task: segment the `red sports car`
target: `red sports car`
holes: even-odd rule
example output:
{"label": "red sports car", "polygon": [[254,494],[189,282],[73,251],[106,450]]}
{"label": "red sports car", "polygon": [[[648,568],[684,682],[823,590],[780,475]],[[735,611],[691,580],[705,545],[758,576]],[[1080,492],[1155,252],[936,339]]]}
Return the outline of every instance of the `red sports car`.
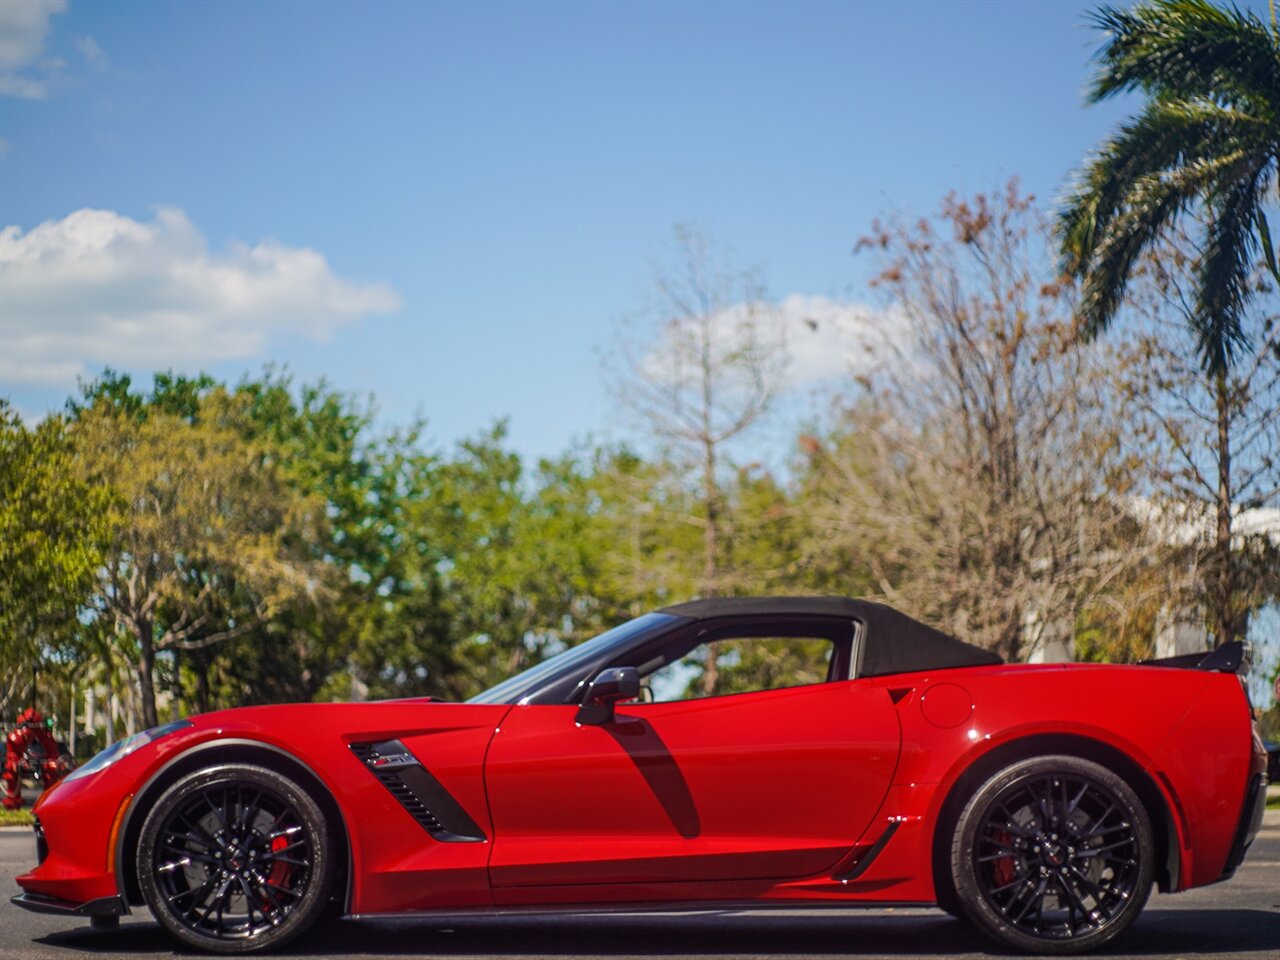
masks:
{"label": "red sports car", "polygon": [[839,598],[700,600],[644,615],[530,669],[463,704],[410,700],[242,708],[171,723],[116,743],[44,795],[35,808],[37,867],[18,879],[24,908],[91,917],[101,927],[144,903],[174,937],[199,948],[232,953],[274,947],[304,932],[332,902],[348,916],[681,905],[937,904],[1010,947],[1045,953],[1076,953],[1108,942],[1135,920],[1154,884],[1166,892],[1230,878],[1258,829],[1264,805],[1266,760],[1241,680],[1244,646],[1142,665],[1013,665],[879,604]]}

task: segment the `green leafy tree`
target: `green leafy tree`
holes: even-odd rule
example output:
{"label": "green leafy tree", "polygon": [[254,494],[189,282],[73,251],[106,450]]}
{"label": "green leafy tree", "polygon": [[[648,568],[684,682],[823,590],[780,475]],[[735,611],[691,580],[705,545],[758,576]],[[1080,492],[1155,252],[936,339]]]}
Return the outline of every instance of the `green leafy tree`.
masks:
{"label": "green leafy tree", "polygon": [[0,660],[6,667],[0,681],[0,714],[7,715],[12,701],[25,692],[34,671],[73,659],[80,648],[80,624],[77,614],[92,591],[104,530],[101,518],[105,500],[101,490],[77,478],[63,418],[53,416],[28,429],[7,401],[0,399]]}
{"label": "green leafy tree", "polygon": [[[396,607],[404,598],[395,575],[396,502],[408,492],[397,486],[402,449],[416,442],[416,431],[380,436],[372,434],[372,407],[320,383],[298,385],[286,374],[268,370],[262,377],[244,379],[234,390],[239,415],[234,427],[250,443],[266,450],[283,483],[296,496],[317,504],[327,520],[308,537],[292,539],[287,549],[327,572],[325,594],[322,603],[290,604],[231,643],[219,648],[210,665],[222,690],[213,694],[234,703],[345,697],[362,692],[351,680],[352,654],[374,623],[381,623],[386,606]],[[198,703],[202,673],[196,670]]]}
{"label": "green leafy tree", "polygon": [[371,474],[376,480],[369,499],[377,514],[376,527],[387,536],[378,565],[361,568],[370,573],[361,608],[350,615],[359,630],[347,672],[331,678],[332,694],[353,689],[376,696],[426,694],[450,698],[466,697],[566,646],[574,644],[628,615],[617,562],[617,515],[608,485],[590,462],[573,455],[540,464],[532,473],[506,444],[505,425],[501,424],[459,445],[449,457],[424,451],[417,435],[393,438],[378,448]]}
{"label": "green leafy tree", "polygon": [[1256,291],[1251,275],[1260,258],[1280,281],[1265,209],[1278,198],[1277,170],[1280,159],[1280,37],[1254,14],[1197,0],[1146,0],[1126,11],[1104,6],[1093,19],[1110,36],[1098,54],[1099,70],[1088,92],[1092,102],[1135,91],[1146,99],[1140,112],[1121,126],[1088,163],[1060,221],[1060,239],[1068,271],[1084,280],[1078,315],[1080,334],[1091,338],[1109,327],[1125,303],[1126,289],[1143,255],[1190,213],[1203,220],[1205,228],[1191,269],[1196,281],[1189,318],[1201,363],[1216,395],[1216,556],[1209,573],[1213,630],[1218,643],[1243,634],[1246,612],[1236,598],[1237,572],[1232,550],[1233,492],[1231,436],[1232,368],[1251,340],[1246,314]]}
{"label": "green leafy tree", "polygon": [[76,477],[109,497],[103,555],[90,605],[97,618],[114,626],[120,639],[133,647],[142,722],[156,724],[156,654],[166,651],[205,649],[240,636],[294,602],[304,602],[324,589],[325,571],[292,546],[315,538],[326,519],[314,502],[291,493],[269,451],[248,442],[233,428],[241,416],[240,405],[220,387],[200,392],[197,409],[177,413],[165,408],[170,391],[163,384],[150,404],[123,403],[107,394],[88,395],[68,429],[75,448]]}

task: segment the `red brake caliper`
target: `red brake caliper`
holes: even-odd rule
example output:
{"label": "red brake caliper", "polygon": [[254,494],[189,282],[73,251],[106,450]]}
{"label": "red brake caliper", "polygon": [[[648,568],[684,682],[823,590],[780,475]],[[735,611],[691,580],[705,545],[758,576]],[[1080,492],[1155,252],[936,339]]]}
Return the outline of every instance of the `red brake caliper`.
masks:
{"label": "red brake caliper", "polygon": [[[999,858],[992,862],[994,880],[995,886],[1003,886],[1012,882],[1015,875],[1015,865],[1013,856]],[[993,840],[1000,846],[1006,848],[1012,848],[1012,836],[1006,831],[1000,830],[993,835]]]}
{"label": "red brake caliper", "polygon": [[[267,880],[276,887],[286,887],[291,871],[291,865],[277,860],[272,867]],[[280,836],[272,839],[271,844],[272,853],[278,853],[289,845],[288,837]],[[268,910],[279,905],[268,891],[268,899],[263,903],[264,910]]]}

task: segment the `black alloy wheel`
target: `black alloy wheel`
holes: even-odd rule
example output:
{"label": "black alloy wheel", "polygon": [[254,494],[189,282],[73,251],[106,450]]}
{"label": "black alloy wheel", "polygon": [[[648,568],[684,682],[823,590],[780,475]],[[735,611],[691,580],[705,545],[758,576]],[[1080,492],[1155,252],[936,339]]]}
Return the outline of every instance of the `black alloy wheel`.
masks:
{"label": "black alloy wheel", "polygon": [[333,873],[330,832],[320,808],[306,791],[280,774],[262,767],[235,764],[219,766],[194,773],[171,786],[147,815],[140,836],[137,861],[139,882],[144,898],[160,923],[182,942],[207,950],[239,954],[278,946],[305,931],[325,907]]}
{"label": "black alloy wheel", "polygon": [[1140,913],[1150,893],[1153,877],[1154,846],[1148,813],[1127,781],[1097,763],[1072,756],[1052,756],[1021,761],[994,775],[974,796],[961,813],[952,848],[952,880],[965,915],[982,931],[1006,946],[1039,953],[1069,954],[1094,949],[1119,935]]}

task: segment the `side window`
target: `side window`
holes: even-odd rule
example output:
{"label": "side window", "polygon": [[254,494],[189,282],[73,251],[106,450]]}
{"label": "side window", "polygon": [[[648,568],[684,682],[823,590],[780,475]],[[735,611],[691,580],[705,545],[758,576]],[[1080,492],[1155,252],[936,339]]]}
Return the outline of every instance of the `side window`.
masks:
{"label": "side window", "polygon": [[641,670],[647,701],[668,702],[808,685],[845,677],[833,673],[833,659],[840,661],[837,648],[840,641],[831,637],[803,635],[736,635],[732,633],[720,633],[708,637],[687,651],[666,661],[645,665]]}

